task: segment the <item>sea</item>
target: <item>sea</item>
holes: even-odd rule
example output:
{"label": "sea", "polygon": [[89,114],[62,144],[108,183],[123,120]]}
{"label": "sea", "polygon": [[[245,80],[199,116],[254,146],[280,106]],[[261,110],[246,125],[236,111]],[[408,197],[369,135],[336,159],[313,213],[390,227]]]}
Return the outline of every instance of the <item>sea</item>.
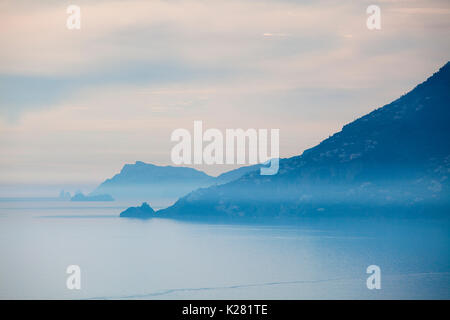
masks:
{"label": "sea", "polygon": [[[123,202],[77,202],[42,199],[21,199],[5,198],[0,200],[0,299],[450,299],[450,223],[448,219],[342,218],[313,218],[288,225],[230,224],[209,224],[182,222],[162,218],[146,220],[119,218],[120,212],[129,206],[140,204]],[[74,275],[78,285],[73,287]],[[374,276],[378,284],[374,287]]]}

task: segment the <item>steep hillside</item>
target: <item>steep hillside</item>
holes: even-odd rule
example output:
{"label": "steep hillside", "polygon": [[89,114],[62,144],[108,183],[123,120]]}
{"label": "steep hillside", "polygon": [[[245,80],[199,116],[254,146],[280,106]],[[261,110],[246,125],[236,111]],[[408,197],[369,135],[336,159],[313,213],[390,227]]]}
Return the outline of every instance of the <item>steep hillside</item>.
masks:
{"label": "steep hillside", "polygon": [[450,171],[450,64],[449,62],[429,79],[398,99],[344,126],[342,130],[299,156],[280,160],[279,174],[272,176],[261,176],[258,171],[251,172],[236,180],[226,184],[197,190],[180,199],[171,207],[158,211],[158,216],[185,219],[218,219],[227,220],[243,219],[288,218],[315,215],[427,214],[447,214],[450,210],[449,176]]}

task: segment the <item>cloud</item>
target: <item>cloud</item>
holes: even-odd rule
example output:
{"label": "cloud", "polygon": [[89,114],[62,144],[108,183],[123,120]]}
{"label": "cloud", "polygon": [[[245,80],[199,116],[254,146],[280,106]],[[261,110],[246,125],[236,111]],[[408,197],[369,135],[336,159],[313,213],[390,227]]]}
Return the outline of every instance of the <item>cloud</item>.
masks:
{"label": "cloud", "polygon": [[368,1],[202,1],[86,1],[80,0],[83,27],[78,31],[66,30],[66,2],[57,1],[4,1],[0,5],[0,150],[9,156],[0,158],[0,182],[53,180],[62,182],[79,181],[99,181],[117,171],[123,163],[140,160],[164,164],[170,163],[170,132],[178,127],[190,128],[194,120],[203,120],[205,126],[219,128],[280,128],[282,156],[295,155],[336,131],[345,123],[401,95],[435,71],[450,58],[450,25],[448,1],[381,1],[382,30],[370,32],[366,27]]}

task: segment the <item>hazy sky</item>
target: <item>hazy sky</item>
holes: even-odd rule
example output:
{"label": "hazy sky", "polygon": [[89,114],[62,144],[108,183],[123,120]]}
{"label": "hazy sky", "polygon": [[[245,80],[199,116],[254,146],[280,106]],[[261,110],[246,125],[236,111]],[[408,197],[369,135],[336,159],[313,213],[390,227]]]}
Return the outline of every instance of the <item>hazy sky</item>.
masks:
{"label": "hazy sky", "polygon": [[[75,186],[86,189],[117,173],[124,163],[133,163],[137,160],[159,164],[170,164],[171,132],[179,127],[193,130],[193,120],[202,120],[205,128],[280,128],[280,156],[285,157],[296,155],[337,131],[346,123],[397,98],[424,80],[450,59],[450,2],[425,0],[357,1],[232,0],[114,1],[15,1],[0,1],[0,184]],[[366,26],[366,9],[371,3],[381,7],[381,30],[369,31]],[[81,30],[67,30],[67,8],[71,3],[81,7]],[[215,175],[232,167],[203,167],[198,168]],[[0,192],[10,196],[15,190],[5,186]]]}

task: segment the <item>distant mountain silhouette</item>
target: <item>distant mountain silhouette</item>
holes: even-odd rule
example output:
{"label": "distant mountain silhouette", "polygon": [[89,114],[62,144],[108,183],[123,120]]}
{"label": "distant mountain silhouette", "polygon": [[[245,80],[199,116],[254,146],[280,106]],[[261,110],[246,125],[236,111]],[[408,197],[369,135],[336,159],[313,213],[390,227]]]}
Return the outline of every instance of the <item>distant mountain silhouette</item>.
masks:
{"label": "distant mountain silhouette", "polygon": [[127,209],[120,214],[120,217],[125,218],[131,218],[146,219],[154,217],[155,211],[148,204],[144,202],[140,207],[131,207]]}
{"label": "distant mountain silhouette", "polygon": [[73,197],[70,198],[71,201],[81,202],[98,201],[114,201],[114,198],[112,197],[108,194],[88,195],[84,195],[83,193],[79,192],[80,193],[76,193]]}
{"label": "distant mountain silhouette", "polygon": [[203,186],[209,186],[213,177],[195,169],[186,167],[159,166],[138,161],[134,164],[125,164],[120,173],[103,182],[92,194],[94,195],[104,193],[110,194],[118,200],[129,199],[144,201],[155,199],[168,199],[180,197],[191,191]]}
{"label": "distant mountain silhouette", "polygon": [[449,177],[450,173],[450,63],[449,62],[429,79],[398,99],[344,126],[342,130],[300,155],[287,159],[281,159],[279,173],[273,176],[261,176],[256,170],[226,184],[199,189],[181,198],[173,206],[156,212],[161,217],[195,220],[216,219],[226,220],[285,219],[306,216],[334,215],[415,214],[448,214],[450,207]]}
{"label": "distant mountain silhouette", "polygon": [[120,173],[105,181],[91,193],[92,196],[102,194],[109,194],[118,200],[154,201],[163,199],[174,201],[180,197],[198,188],[227,183],[238,178],[251,171],[259,169],[260,165],[255,165],[243,167],[223,173],[217,177],[210,176],[203,172],[195,169],[186,167],[160,166],[137,161],[135,164],[125,164]]}

